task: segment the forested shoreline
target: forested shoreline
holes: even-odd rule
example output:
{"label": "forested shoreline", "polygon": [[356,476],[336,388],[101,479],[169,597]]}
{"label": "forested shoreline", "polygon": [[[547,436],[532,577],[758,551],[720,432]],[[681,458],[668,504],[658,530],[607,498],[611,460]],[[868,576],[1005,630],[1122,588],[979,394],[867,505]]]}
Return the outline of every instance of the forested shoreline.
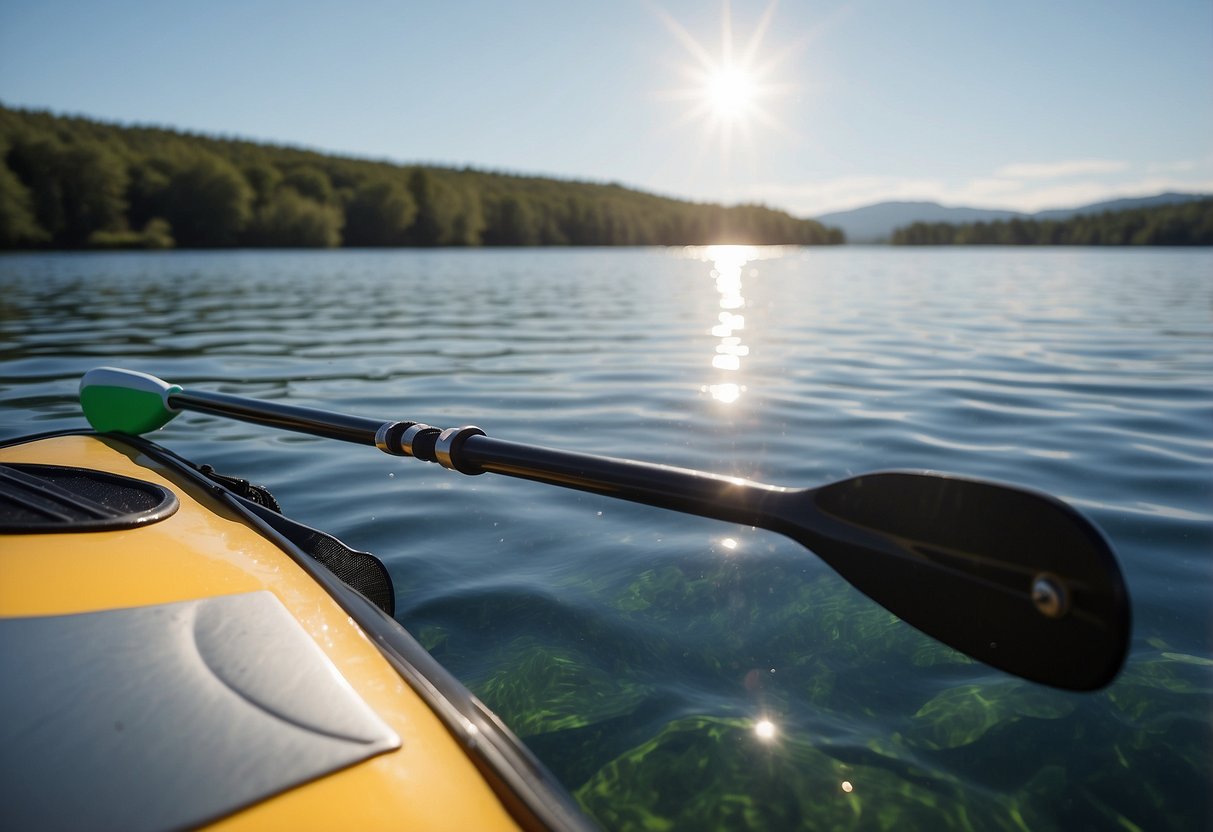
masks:
{"label": "forested shoreline", "polygon": [[159,128],[125,126],[0,106],[0,248],[84,249],[89,248],[350,247],[679,245],[720,243],[836,245],[845,241],[840,231],[760,205],[726,206],[685,202],[616,186],[462,169],[397,164],[337,156],[302,149],[185,133]]}
{"label": "forested shoreline", "polygon": [[1012,245],[1113,246],[1147,245],[1160,246],[1213,246],[1213,198],[1190,202],[1074,216],[1065,220],[1016,219],[964,224],[934,223],[916,223],[896,230],[891,239],[893,245]]}

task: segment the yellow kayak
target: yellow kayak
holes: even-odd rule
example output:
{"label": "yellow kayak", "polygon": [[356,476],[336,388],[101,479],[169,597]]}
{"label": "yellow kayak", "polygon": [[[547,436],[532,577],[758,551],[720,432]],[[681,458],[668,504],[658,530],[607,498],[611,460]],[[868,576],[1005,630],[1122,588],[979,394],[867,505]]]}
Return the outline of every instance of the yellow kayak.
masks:
{"label": "yellow kayak", "polygon": [[250,491],[243,497],[190,463],[143,439],[67,432],[15,441],[0,447],[0,751],[0,829],[182,829],[186,828],[464,830],[589,828],[589,822],[561,786],[503,725],[392,619],[390,581],[378,563],[276,513]]}

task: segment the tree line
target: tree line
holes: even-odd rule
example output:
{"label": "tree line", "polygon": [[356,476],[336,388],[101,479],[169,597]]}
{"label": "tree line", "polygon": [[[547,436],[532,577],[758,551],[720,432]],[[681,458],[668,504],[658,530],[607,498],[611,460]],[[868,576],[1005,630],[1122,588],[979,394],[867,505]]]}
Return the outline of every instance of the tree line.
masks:
{"label": "tree line", "polygon": [[1056,245],[1099,246],[1153,245],[1162,246],[1213,246],[1213,198],[1184,203],[1080,215],[1063,220],[1014,219],[966,224],[931,223],[920,222],[894,231],[891,240],[894,245]]}
{"label": "tree line", "polygon": [[701,204],[660,197],[611,184],[567,181],[474,170],[398,164],[336,156],[301,149],[145,127],[132,127],[0,106],[0,248],[338,247],[594,245],[783,244],[836,244],[844,242],[841,231],[764,206]]}

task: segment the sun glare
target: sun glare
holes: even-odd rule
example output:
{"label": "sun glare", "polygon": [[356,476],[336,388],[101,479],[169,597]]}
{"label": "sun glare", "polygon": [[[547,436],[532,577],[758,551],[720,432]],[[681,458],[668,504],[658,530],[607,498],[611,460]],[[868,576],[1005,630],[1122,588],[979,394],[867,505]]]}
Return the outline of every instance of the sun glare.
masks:
{"label": "sun glare", "polygon": [[733,154],[734,138],[739,139],[752,154],[755,136],[773,131],[790,132],[773,114],[771,108],[777,99],[795,90],[796,86],[780,79],[781,69],[796,50],[771,51],[763,42],[776,9],[773,1],[763,13],[746,40],[735,49],[733,23],[729,5],[725,4],[721,20],[721,39],[718,51],[708,48],[678,22],[664,12],[658,12],[665,25],[692,57],[692,61],[676,67],[686,82],[685,86],[664,91],[662,97],[690,102],[676,124],[699,123],[703,151],[711,144],[719,144],[721,162],[726,165]]}
{"label": "sun glare", "polygon": [[705,93],[716,116],[723,119],[733,119],[743,116],[753,106],[754,84],[747,72],[733,68],[723,68],[716,71],[708,78]]}

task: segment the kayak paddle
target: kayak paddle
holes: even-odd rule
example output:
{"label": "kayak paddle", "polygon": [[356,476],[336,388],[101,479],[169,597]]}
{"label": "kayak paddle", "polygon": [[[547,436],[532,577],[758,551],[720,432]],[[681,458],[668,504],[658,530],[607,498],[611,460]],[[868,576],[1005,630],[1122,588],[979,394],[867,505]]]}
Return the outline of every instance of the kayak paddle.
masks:
{"label": "kayak paddle", "polygon": [[792,489],[671,466],[562,451],[492,438],[476,427],[440,429],[414,422],[378,420],[212,392],[189,391],[146,374],[109,367],[87,372],[80,383],[81,405],[96,431],[140,434],[159,428],[185,409],[379,448],[390,455],[411,456],[469,475],[492,472],[780,532],[813,551],[853,586],[919,630],[987,664],[1033,681],[1069,690],[1096,690],[1114,679],[1127,653],[1131,616],[1127,590],[1111,548],[1097,528],[1070,506],[1047,495],[1006,485],[933,473],[883,472],[860,475],[816,488]]}

